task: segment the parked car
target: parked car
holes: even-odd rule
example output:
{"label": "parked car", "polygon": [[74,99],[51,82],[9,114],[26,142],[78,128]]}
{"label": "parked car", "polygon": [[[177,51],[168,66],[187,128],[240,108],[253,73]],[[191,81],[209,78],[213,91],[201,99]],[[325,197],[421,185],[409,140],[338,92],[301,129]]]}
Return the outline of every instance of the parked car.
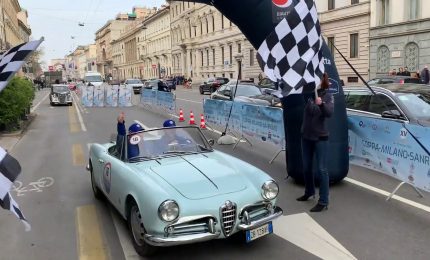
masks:
{"label": "parked car", "polygon": [[201,85],[199,87],[200,94],[204,94],[206,92],[212,93],[216,91],[219,87],[229,82],[229,80],[228,78],[218,77],[212,77],[214,78],[210,78],[205,82]]}
{"label": "parked car", "polygon": [[274,92],[278,89],[276,83],[271,80],[268,78],[263,78],[258,84],[258,85],[262,90],[265,93],[269,94]]}
{"label": "parked car", "polygon": [[143,84],[141,80],[139,79],[128,79],[123,83],[127,86],[131,86],[133,89],[134,94],[139,94],[143,86]]}
{"label": "parked car", "polygon": [[173,79],[165,79],[164,81],[166,85],[167,85],[170,90],[176,90],[176,85]]}
{"label": "parked car", "polygon": [[[275,205],[279,190],[278,184],[265,172],[239,159],[216,150],[211,147],[214,142],[206,139],[198,127],[177,127],[173,128],[151,129],[129,135],[117,143],[91,144],[87,168],[91,174],[91,182],[94,196],[99,199],[107,198],[128,223],[134,248],[141,256],[152,255],[157,247],[174,246],[217,239],[224,239],[240,232],[243,236],[249,242],[273,232],[272,220],[282,215],[283,210]],[[139,155],[129,159],[127,152],[129,148],[138,151]]]}
{"label": "parked car", "polygon": [[367,87],[356,87],[344,88],[346,102],[348,113],[358,113],[363,116],[375,118],[380,118],[424,126],[430,126],[430,87],[422,84],[394,84],[393,83],[375,86],[373,88],[377,95],[373,95]]}
{"label": "parked car", "polygon": [[50,100],[50,104],[51,106],[56,105],[67,105],[71,106],[73,103],[70,90],[68,85],[55,84],[51,86]]}
{"label": "parked car", "polygon": [[420,84],[421,82],[422,81],[418,78],[407,76],[380,76],[368,81],[367,83],[370,85],[386,84],[395,83],[403,84],[407,83],[411,83]]}
{"label": "parked car", "polygon": [[[262,92],[260,88],[256,85],[251,83],[239,83],[237,86],[237,91],[235,97],[235,101],[241,101],[239,102],[249,103],[266,106],[274,106],[281,107],[280,99],[270,94],[266,94]],[[232,100],[236,86],[236,84],[233,80],[232,82],[222,86],[218,90],[211,94],[211,99],[228,100]]]}
{"label": "parked car", "polygon": [[152,89],[157,90],[158,88],[158,80],[149,80],[144,83],[144,88],[147,89]]}

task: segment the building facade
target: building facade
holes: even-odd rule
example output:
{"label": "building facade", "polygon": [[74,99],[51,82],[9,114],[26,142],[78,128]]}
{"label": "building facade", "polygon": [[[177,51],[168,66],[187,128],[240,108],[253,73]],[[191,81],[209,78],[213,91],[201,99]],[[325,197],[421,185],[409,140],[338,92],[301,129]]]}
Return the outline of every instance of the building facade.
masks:
{"label": "building facade", "polygon": [[96,59],[97,67],[97,71],[106,76],[114,74],[112,43],[114,41],[121,37],[121,34],[127,26],[131,25],[134,21],[143,19],[155,11],[152,9],[146,8],[134,7],[132,13],[125,14],[121,13],[117,15],[116,19],[108,21],[105,25],[96,32],[96,39],[95,37],[97,57]]}
{"label": "building facade", "polygon": [[17,14],[19,30],[20,37],[22,42],[28,42],[31,34],[31,30],[29,25],[28,22],[28,14],[27,10],[23,9]]}
{"label": "building facade", "polygon": [[425,4],[429,4],[427,0],[371,0],[370,50],[370,67],[371,77],[379,75],[385,75],[395,68],[398,72],[399,67],[408,67],[408,71],[415,72],[419,70],[430,63],[430,8]]}
{"label": "building facade", "polygon": [[143,62],[141,65],[141,72],[142,78],[148,79],[155,78],[163,78],[172,75],[171,36],[171,29],[170,10],[170,6],[162,6],[156,13],[147,18],[143,22],[143,30],[140,31],[140,36],[138,36],[137,47],[137,52],[138,56]]}
{"label": "building facade", "polygon": [[18,17],[17,15],[21,10],[20,4],[19,4],[18,0],[1,0],[2,10],[2,20],[4,25],[3,30],[4,28],[4,39],[3,43],[4,47],[1,49],[8,49],[19,44],[23,42],[21,35],[21,31],[19,27]]}
{"label": "building facade", "polygon": [[209,77],[222,77],[247,79],[250,78],[257,78],[261,71],[258,65],[256,57],[257,52],[237,27],[212,6],[187,2],[171,2],[170,10],[172,49],[172,75],[182,75],[193,78],[194,82],[203,81]]}
{"label": "building facade", "polygon": [[334,49],[335,45],[339,50],[366,80],[369,80],[369,39],[370,17],[370,0],[315,0],[316,3],[323,35],[333,55],[340,77],[346,85],[353,85],[361,84],[358,77],[343,59],[339,53]]}

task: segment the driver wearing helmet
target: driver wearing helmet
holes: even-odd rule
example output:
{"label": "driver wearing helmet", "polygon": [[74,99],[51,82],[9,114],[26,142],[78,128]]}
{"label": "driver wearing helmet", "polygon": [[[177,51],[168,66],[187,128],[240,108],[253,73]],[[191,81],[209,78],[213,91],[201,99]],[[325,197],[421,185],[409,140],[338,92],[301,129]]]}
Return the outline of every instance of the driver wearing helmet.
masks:
{"label": "driver wearing helmet", "polygon": [[[124,153],[120,153],[123,149],[123,143],[126,137],[125,117],[124,113],[122,113],[118,116],[117,131],[117,151],[121,154],[123,159],[124,159]],[[140,152],[139,151],[139,145],[137,144],[131,144],[128,139],[127,144],[127,149],[128,159],[139,156]],[[144,130],[144,128],[138,123],[133,123],[129,128],[129,134],[131,134],[139,132]]]}
{"label": "driver wearing helmet", "polygon": [[[165,149],[164,151],[168,151],[169,149],[169,145],[176,144],[182,145],[191,144],[192,142],[191,140],[177,134],[176,129],[169,129],[171,130],[166,130],[160,140],[161,143]],[[170,119],[166,120],[163,124],[163,128],[176,128],[176,122]]]}

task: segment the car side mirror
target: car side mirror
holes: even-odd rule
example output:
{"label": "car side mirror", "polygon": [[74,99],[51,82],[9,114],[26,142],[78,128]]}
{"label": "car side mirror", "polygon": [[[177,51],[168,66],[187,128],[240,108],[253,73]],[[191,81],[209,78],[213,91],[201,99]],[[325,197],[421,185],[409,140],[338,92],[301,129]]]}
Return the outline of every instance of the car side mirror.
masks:
{"label": "car side mirror", "polygon": [[211,140],[208,140],[208,142],[212,147],[215,143],[216,142],[212,139],[209,139]]}
{"label": "car side mirror", "polygon": [[399,111],[397,110],[389,110],[387,111],[383,111],[382,114],[382,118],[399,119],[403,119],[403,118]]}

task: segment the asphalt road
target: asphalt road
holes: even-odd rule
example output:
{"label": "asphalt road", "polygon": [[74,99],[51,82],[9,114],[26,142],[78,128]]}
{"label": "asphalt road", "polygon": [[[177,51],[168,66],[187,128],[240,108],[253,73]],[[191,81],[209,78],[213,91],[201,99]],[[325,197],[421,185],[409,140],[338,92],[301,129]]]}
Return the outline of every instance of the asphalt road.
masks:
{"label": "asphalt road", "polygon": [[[92,194],[89,174],[85,170],[89,143],[108,143],[111,135],[116,133],[116,117],[121,111],[125,112],[127,125],[136,119],[151,127],[159,127],[165,119],[172,117],[144,109],[138,105],[128,108],[104,108],[50,107],[49,100],[45,99],[35,111],[38,115],[21,140],[13,149],[12,154],[21,162],[23,171],[12,193],[32,226],[32,231],[25,232],[23,226],[8,211],[0,210],[0,259],[140,259],[131,246],[125,223],[108,203],[97,201]],[[310,209],[316,201],[298,202],[294,199],[303,194],[303,187],[290,180],[284,180],[286,173],[283,153],[273,164],[267,163],[278,150],[262,143],[253,142],[253,147],[241,142],[234,151],[231,146],[216,146],[215,148],[243,159],[266,171],[279,182],[281,190],[277,204],[284,209],[284,216],[274,223],[275,234],[260,239],[250,244],[244,244],[234,240],[218,240],[205,243],[161,249],[156,259],[316,259],[430,259],[430,193],[424,193],[425,198],[418,198],[412,187],[404,186],[397,193],[402,199],[388,201],[378,192],[393,190],[398,182],[381,174],[357,167],[350,167],[349,179],[331,187],[329,210],[321,213],[309,213]],[[178,88],[176,93],[177,107],[183,109],[187,118],[191,109],[197,117],[202,111],[202,97],[196,89],[186,90]],[[216,140],[220,135],[205,129],[205,136]],[[417,203],[405,203],[403,199]],[[133,101],[137,104],[137,95]],[[364,188],[364,184],[371,186]]]}

